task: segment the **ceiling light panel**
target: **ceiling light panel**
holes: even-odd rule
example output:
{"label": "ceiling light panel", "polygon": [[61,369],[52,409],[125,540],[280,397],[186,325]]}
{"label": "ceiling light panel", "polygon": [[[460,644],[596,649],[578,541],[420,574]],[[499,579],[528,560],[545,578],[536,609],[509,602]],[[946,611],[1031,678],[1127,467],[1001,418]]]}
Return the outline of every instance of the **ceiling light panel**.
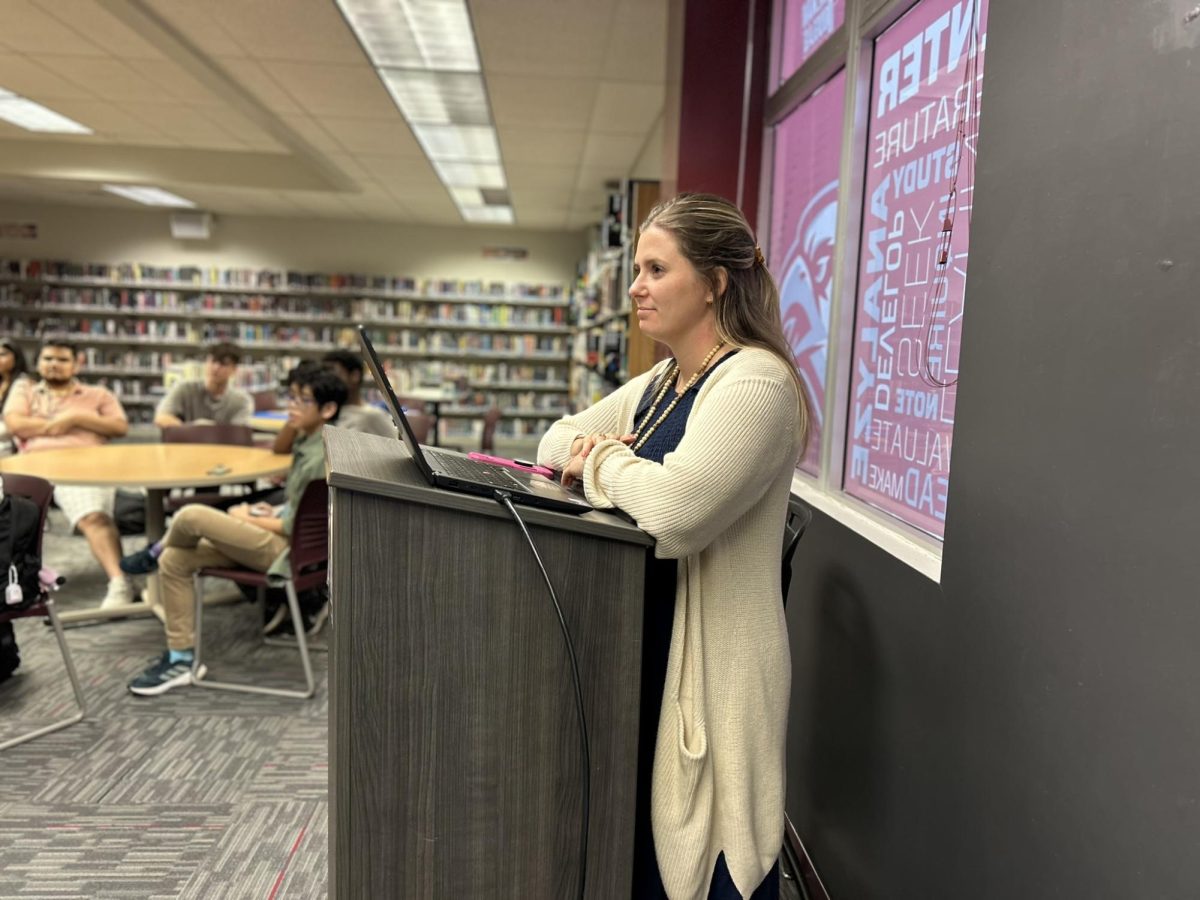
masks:
{"label": "ceiling light panel", "polygon": [[515,217],[507,196],[507,183],[466,0],[336,0],[337,6],[356,35],[394,101],[464,218],[471,222],[512,223]]}
{"label": "ceiling light panel", "polygon": [[92,129],[35,102],[0,87],[0,119],[27,130],[38,132],[76,134],[92,134]]}
{"label": "ceiling light panel", "polygon": [[411,124],[433,124],[490,125],[490,111],[482,77],[474,73],[436,72],[386,68],[380,70],[380,75],[400,110]]}
{"label": "ceiling light panel", "polygon": [[449,187],[470,187],[504,189],[507,185],[504,169],[500,164],[445,161],[433,159],[432,164],[442,182]]}
{"label": "ceiling light panel", "polygon": [[144,186],[112,185],[103,185],[104,190],[111,193],[146,205],[163,207],[184,208],[194,208],[196,203],[156,187]]}
{"label": "ceiling light panel", "polygon": [[480,66],[469,15],[464,0],[337,0],[338,6],[358,36],[372,61],[378,68],[391,67],[460,72],[479,72]]}
{"label": "ceiling light panel", "polygon": [[411,128],[430,160],[466,161],[488,163],[500,163],[498,143],[495,130],[489,126],[468,126],[413,124]]}
{"label": "ceiling light panel", "polygon": [[460,207],[460,211],[466,221],[475,223],[512,224],[514,220],[513,209],[509,206],[482,206],[480,207]]}

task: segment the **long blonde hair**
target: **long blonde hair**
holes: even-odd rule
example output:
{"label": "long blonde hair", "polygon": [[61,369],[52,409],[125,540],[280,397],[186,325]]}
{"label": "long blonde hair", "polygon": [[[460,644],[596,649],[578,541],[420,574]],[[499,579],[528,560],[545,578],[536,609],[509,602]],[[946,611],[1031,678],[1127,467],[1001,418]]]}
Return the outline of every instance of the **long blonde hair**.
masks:
{"label": "long blonde hair", "polygon": [[[803,445],[808,444],[809,400],[782,327],[778,288],[766,265],[747,220],[734,204],[716,194],[682,193],[655,206],[640,226],[639,235],[651,227],[660,228],[673,236],[681,252],[704,279],[714,298],[714,312],[718,337],[737,347],[756,347],[771,352],[783,362],[796,385]],[[725,289],[721,290],[722,272],[725,276]]]}

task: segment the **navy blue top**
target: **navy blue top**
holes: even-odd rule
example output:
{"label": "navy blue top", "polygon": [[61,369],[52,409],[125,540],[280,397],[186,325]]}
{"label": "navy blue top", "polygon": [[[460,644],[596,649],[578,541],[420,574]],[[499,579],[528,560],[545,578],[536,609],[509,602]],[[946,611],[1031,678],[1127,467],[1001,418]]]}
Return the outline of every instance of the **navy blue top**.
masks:
{"label": "navy blue top", "polygon": [[[684,436],[688,418],[700,388],[717,367],[736,354],[736,350],[717,360],[684,394],[668,416],[654,431],[643,446],[635,452],[638,457],[651,460],[661,464],[667,454],[674,451]],[[634,423],[635,432],[640,428],[661,385],[661,380],[654,380],[648,387],[639,404]],[[669,405],[673,396],[673,390],[668,390],[654,414],[654,420],[658,419],[665,407]]]}

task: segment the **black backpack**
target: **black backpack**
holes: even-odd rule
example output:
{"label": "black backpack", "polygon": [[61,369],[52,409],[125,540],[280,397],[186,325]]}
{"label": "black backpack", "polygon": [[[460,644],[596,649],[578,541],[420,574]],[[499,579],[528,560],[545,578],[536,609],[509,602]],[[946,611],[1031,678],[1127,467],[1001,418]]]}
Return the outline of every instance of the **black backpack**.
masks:
{"label": "black backpack", "polygon": [[[25,609],[32,605],[41,597],[41,587],[39,576],[41,561],[38,549],[39,528],[41,516],[38,506],[28,498],[6,494],[0,502],[0,596],[0,612]],[[9,603],[8,586],[13,583],[20,585],[22,598],[18,603]]]}

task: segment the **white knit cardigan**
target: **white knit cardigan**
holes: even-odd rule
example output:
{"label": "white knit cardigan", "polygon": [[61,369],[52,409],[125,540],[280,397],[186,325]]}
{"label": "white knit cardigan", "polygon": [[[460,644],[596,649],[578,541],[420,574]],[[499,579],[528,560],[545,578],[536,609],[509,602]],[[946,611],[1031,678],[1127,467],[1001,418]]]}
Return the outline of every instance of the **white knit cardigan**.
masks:
{"label": "white knit cardigan", "polygon": [[[657,737],[652,783],[652,825],[660,872],[670,900],[705,898],[717,857],[723,850],[733,882],[745,897],[762,881],[780,853],[784,824],[785,748],[791,669],[780,582],[781,549],[790,487],[803,432],[795,385],[781,360],[767,351],[747,347],[715,368],[700,389],[679,445],[661,464],[639,458],[618,440],[599,443],[586,460],[583,483],[588,500],[599,508],[620,507],[656,540],[656,557],[679,559],[673,629]],[[583,412],[557,421],[539,444],[538,461],[560,470],[567,464],[572,441],[582,435],[632,431],[635,410],[648,384],[666,369],[665,361]]]}

